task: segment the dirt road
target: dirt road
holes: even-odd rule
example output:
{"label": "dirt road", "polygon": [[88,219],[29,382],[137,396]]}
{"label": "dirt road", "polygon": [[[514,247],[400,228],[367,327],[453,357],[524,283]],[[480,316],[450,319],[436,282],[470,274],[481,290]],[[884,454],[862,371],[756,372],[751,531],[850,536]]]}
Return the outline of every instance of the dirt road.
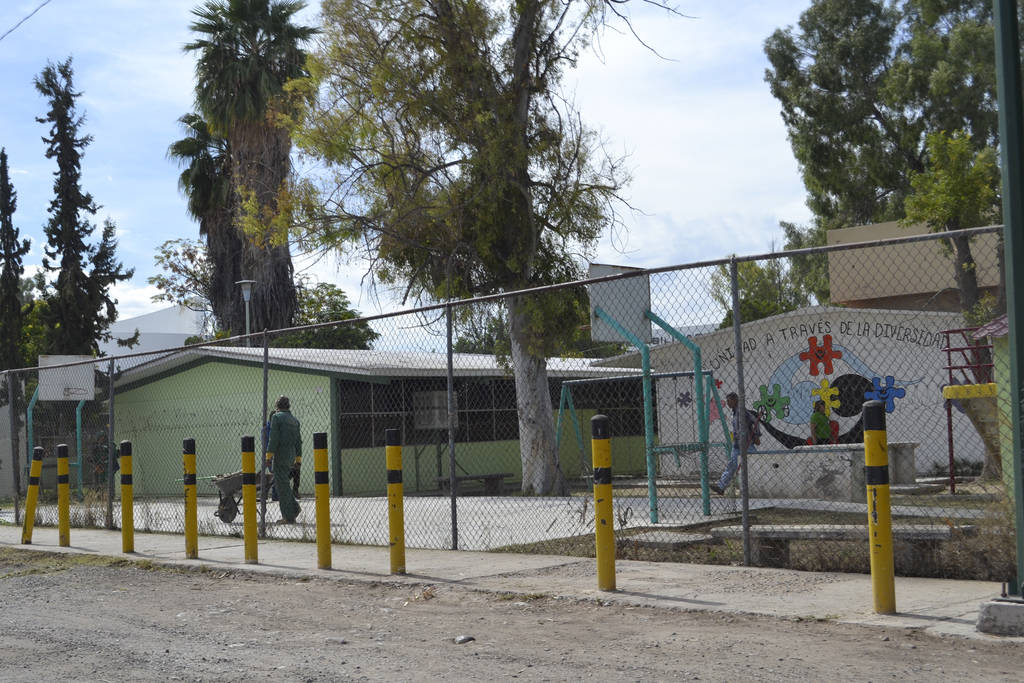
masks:
{"label": "dirt road", "polygon": [[[492,595],[444,586],[418,587],[250,576],[243,573],[175,570],[95,556],[72,556],[4,548],[0,552],[0,620],[0,679],[7,681],[253,681],[535,680],[724,681],[750,680],[931,680],[1020,681],[1020,644],[936,637],[909,631],[852,626],[823,621],[794,621],[606,605],[526,595]],[[473,638],[459,645],[455,641],[461,636]]]}

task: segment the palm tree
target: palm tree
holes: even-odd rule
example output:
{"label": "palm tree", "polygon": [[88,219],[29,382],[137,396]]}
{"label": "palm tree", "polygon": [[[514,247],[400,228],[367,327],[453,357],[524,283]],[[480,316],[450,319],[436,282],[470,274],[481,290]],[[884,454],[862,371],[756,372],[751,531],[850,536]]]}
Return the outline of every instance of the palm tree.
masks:
{"label": "palm tree", "polygon": [[[199,36],[184,47],[199,54],[196,66],[196,103],[212,132],[225,138],[230,149],[233,219],[239,221],[243,200],[251,212],[254,199],[256,217],[266,224],[277,212],[277,196],[289,174],[291,142],[288,131],[275,123],[275,115],[284,109],[283,86],[288,80],[305,75],[305,53],[299,46],[315,34],[317,29],[292,24],[292,17],[306,5],[299,0],[209,0],[192,11],[196,19],[189,27]],[[252,319],[254,330],[283,328],[291,325],[297,305],[291,258],[287,244],[272,244],[270,232],[242,236],[240,279],[256,280],[252,298]],[[237,311],[243,309],[239,294],[231,284]]]}
{"label": "palm tree", "polygon": [[207,255],[212,268],[212,275],[206,295],[220,330],[244,330],[244,310],[234,302],[237,295],[235,283],[242,278],[240,256],[243,248],[242,236],[233,223],[231,171],[230,153],[227,140],[211,131],[206,121],[197,113],[189,113],[179,119],[185,132],[185,137],[171,144],[167,155],[183,166],[178,182],[179,188],[188,198],[187,208],[190,215],[199,222],[200,236],[206,240]]}

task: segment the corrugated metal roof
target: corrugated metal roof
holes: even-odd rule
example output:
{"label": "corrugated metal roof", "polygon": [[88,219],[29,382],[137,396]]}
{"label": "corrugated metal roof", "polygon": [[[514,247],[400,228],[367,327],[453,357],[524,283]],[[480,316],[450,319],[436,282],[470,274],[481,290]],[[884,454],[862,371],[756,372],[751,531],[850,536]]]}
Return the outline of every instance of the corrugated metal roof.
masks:
{"label": "corrugated metal roof", "polygon": [[[379,350],[272,348],[268,350],[268,361],[272,366],[368,377],[442,377],[447,371],[447,358],[445,353],[411,352],[396,352]],[[262,363],[264,349],[256,347],[227,347],[212,346],[190,349],[139,365],[123,372],[116,384],[121,385],[142,380],[153,375],[169,371],[186,364],[206,358],[250,362],[256,364]],[[605,376],[637,372],[633,369],[598,367],[591,366],[594,359],[557,359],[547,360],[548,375],[552,377],[576,377]],[[455,353],[453,357],[453,373],[461,377],[474,376],[489,377],[505,375],[505,370],[493,355]]]}
{"label": "corrugated metal roof", "polygon": [[973,334],[974,340],[981,340],[987,337],[1000,337],[1008,335],[1009,328],[1008,325],[1008,316],[1003,314],[976,330]]}

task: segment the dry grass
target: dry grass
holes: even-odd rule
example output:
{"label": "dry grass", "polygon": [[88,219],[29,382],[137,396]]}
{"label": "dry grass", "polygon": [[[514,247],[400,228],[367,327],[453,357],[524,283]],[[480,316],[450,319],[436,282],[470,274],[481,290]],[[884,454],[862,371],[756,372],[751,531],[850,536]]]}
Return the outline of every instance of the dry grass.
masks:
{"label": "dry grass", "polygon": [[[914,545],[897,539],[893,544],[897,575],[999,581],[1005,581],[1014,574],[1016,558],[1012,505],[1005,498],[985,506],[984,517],[970,521],[972,534],[954,530],[952,540],[938,544],[934,552],[921,554]],[[702,533],[716,524],[709,523],[676,529],[656,528],[636,528],[616,531],[617,559],[706,564],[738,565],[743,563],[742,540],[710,541],[685,545],[673,542],[669,532]],[[866,573],[870,571],[868,548],[864,541],[808,540],[790,542],[790,569]],[[861,513],[816,512],[780,509],[751,511],[751,523],[763,525],[820,524],[866,524]],[[582,557],[595,557],[594,535],[587,534],[530,544],[511,545],[498,550],[508,552],[556,554]],[[917,517],[900,517],[900,524],[935,524],[943,521],[934,509]],[[957,523],[946,520],[952,527]]]}

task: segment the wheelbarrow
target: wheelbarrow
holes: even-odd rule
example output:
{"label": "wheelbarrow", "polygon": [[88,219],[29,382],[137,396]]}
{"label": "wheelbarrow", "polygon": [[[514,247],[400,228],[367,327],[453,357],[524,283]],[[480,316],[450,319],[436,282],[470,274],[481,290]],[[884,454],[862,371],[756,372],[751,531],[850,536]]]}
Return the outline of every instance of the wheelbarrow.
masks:
{"label": "wheelbarrow", "polygon": [[[214,515],[226,523],[230,523],[236,518],[239,508],[242,503],[242,493],[243,471],[238,471],[231,473],[217,475],[212,478],[212,482],[218,490],[219,498],[219,503]],[[260,494],[262,477],[260,473],[256,473],[256,493]],[[272,480],[272,475],[267,473],[268,481]]]}

